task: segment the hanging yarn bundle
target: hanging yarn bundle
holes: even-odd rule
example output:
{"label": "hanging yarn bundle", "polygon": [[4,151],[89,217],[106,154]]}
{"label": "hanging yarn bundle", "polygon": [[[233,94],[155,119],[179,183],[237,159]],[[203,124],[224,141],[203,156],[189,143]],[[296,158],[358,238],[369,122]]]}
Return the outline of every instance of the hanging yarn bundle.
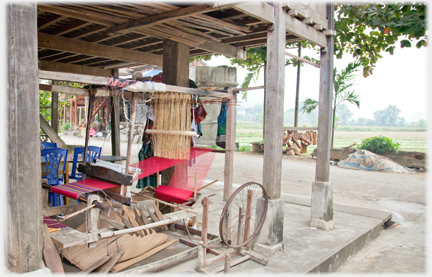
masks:
{"label": "hanging yarn bundle", "polygon": [[155,118],[152,130],[148,130],[152,133],[154,142],[154,155],[160,157],[171,159],[189,159],[190,149],[190,142],[191,136],[195,136],[197,134],[190,131],[191,129],[190,95],[186,94],[170,92],[154,93],[154,104]]}

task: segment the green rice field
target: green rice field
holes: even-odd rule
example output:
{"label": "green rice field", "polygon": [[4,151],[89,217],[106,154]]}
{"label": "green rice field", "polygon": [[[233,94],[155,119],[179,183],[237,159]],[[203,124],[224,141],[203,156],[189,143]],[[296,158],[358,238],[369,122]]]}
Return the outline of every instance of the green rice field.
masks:
{"label": "green rice field", "polygon": [[[354,143],[360,144],[363,139],[382,135],[391,139],[400,144],[399,150],[404,151],[408,151],[427,152],[427,133],[425,129],[411,128],[390,128],[368,127],[351,127],[349,128],[344,128],[341,130],[335,130],[335,138],[333,147],[336,148],[346,147]],[[257,142],[262,141],[263,137],[262,124],[238,122],[236,126],[236,142],[239,142],[239,151],[252,151],[252,147],[251,142]],[[312,153],[316,146],[312,145],[308,147],[308,154]]]}

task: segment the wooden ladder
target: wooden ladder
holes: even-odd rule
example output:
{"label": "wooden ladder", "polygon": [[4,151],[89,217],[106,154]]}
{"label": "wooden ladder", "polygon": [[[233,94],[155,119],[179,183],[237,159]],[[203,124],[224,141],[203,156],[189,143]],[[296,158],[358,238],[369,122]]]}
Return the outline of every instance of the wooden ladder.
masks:
{"label": "wooden ladder", "polygon": [[[95,107],[91,116],[90,121],[90,123],[99,112],[109,98],[107,97],[97,97],[93,105]],[[85,119],[79,123],[79,124],[75,129],[75,131],[79,131],[86,126],[86,119]]]}

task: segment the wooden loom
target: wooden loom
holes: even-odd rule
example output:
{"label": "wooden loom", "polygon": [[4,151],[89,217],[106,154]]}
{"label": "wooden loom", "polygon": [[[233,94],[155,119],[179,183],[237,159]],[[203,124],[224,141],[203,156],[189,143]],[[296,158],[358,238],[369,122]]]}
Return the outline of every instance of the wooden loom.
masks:
{"label": "wooden loom", "polygon": [[[104,190],[111,198],[129,206],[131,202],[131,197],[127,196],[127,189],[123,189],[132,183],[128,170],[123,174],[87,164],[80,167],[80,170],[89,177],[113,182],[115,180],[117,187],[121,187],[120,193],[113,192],[109,190]],[[85,234],[70,228],[61,232],[53,232],[51,236],[53,240],[59,247],[64,249],[73,246],[84,244],[92,245],[105,236],[108,232],[115,236],[120,234],[114,233],[108,229],[99,229],[95,227]],[[79,212],[85,209],[88,217],[96,223],[99,219],[97,210],[101,211],[107,208],[103,204],[99,204],[101,199],[94,195],[87,198],[80,198],[82,203],[66,206],[51,208],[47,206],[47,201],[44,201],[44,205],[43,214],[49,216],[60,214],[67,214],[75,212]],[[196,203],[189,209],[179,208],[175,212],[164,215],[156,222],[132,228],[128,228],[127,233],[132,233],[137,231],[135,228],[142,230],[146,230],[172,223],[187,218],[193,217],[203,212],[201,203]],[[163,128],[157,128],[153,131],[157,141],[164,141],[164,136],[172,136],[183,137],[183,145],[186,145],[190,140],[190,136],[196,135],[186,130],[172,130],[169,126],[167,130]],[[185,94],[183,98],[189,97],[189,94],[196,92],[197,95],[205,96],[208,94],[224,99],[232,97],[232,92],[226,93],[213,92],[191,89],[186,89],[173,86],[169,86],[171,90],[175,91],[177,89],[180,94]],[[130,93],[132,97],[132,106],[131,125],[129,136],[126,168],[129,169],[131,138],[131,133],[133,130],[133,118],[136,112],[136,106],[138,93],[134,92]],[[197,253],[197,248],[192,249],[169,258],[175,260],[183,256],[187,256],[191,253]],[[100,89],[89,90],[90,99],[89,104],[90,115],[91,113],[92,98],[100,92]],[[87,148],[89,136],[87,127],[86,134],[86,146]],[[145,271],[152,267],[148,266],[140,270]],[[218,206],[222,207],[224,203],[222,201]],[[165,86],[163,89],[161,95],[166,91]],[[48,190],[44,190],[47,196]],[[188,119],[186,114],[186,120],[189,121],[190,117]],[[44,188],[49,188],[45,184]],[[178,223],[174,225],[178,228]],[[94,227],[98,224],[92,224]],[[94,209],[95,205],[98,209]],[[227,149],[229,154],[230,149]],[[178,153],[183,153],[179,150]],[[166,264],[167,260],[163,262]]]}

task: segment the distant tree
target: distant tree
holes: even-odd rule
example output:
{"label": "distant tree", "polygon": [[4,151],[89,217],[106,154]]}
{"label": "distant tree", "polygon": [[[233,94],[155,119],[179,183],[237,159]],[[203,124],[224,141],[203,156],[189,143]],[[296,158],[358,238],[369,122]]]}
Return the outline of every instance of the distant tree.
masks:
{"label": "distant tree", "polygon": [[374,112],[374,117],[375,123],[377,126],[390,127],[399,127],[404,125],[405,121],[405,119],[398,116],[401,112],[399,108],[395,105],[389,105],[387,109],[379,110]]}
{"label": "distant tree", "polygon": [[422,128],[426,128],[427,126],[427,121],[423,119],[419,119],[419,120],[408,123],[404,123],[406,124],[403,126],[407,127]]}
{"label": "distant tree", "polygon": [[[353,91],[347,90],[354,85],[354,74],[358,69],[361,63],[355,62],[350,62],[346,68],[339,73],[335,67],[334,70],[334,74],[333,107],[333,117],[331,147],[333,147],[334,135],[334,130],[336,122],[336,113],[338,105],[342,102],[346,101],[352,104],[354,104],[360,109],[360,100],[358,95]],[[318,108],[319,103],[316,99],[306,98],[302,107],[301,110],[306,113],[310,113]]]}
{"label": "distant tree", "polygon": [[361,117],[360,117],[356,120],[358,121],[353,122],[353,125],[356,126],[373,126],[375,125],[375,121],[373,119],[369,119]]}
{"label": "distant tree", "polygon": [[344,126],[350,125],[350,121],[353,114],[350,110],[346,104],[343,104],[341,103],[336,111],[336,114],[339,119],[339,125]]}

